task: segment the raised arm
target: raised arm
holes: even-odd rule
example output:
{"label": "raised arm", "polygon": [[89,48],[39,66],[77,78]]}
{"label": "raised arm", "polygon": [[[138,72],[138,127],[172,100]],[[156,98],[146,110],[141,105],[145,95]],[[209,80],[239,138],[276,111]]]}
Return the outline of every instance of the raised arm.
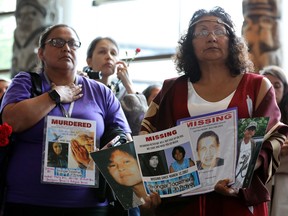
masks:
{"label": "raised arm", "polygon": [[[28,75],[24,75],[17,78],[12,82],[11,87],[6,94],[3,102],[5,106],[2,111],[2,120],[12,126],[14,132],[21,132],[31,127],[41,120],[44,117],[56,106],[56,102],[49,96],[48,91],[39,96],[32,98],[30,98],[31,81],[29,81]],[[73,83],[68,85],[62,86],[57,86],[52,83],[52,89],[56,90],[60,97],[60,102],[67,103],[77,100],[83,96],[81,93],[82,87]]]}

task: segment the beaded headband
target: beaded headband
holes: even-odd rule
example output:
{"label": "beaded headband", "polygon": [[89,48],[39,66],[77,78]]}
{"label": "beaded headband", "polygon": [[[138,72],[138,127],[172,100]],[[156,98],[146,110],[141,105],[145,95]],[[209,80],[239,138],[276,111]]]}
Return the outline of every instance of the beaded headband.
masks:
{"label": "beaded headband", "polygon": [[220,19],[203,19],[199,20],[191,24],[191,27],[201,22],[214,22],[225,25],[226,26],[230,29],[232,28],[228,25],[228,24],[224,22]]}

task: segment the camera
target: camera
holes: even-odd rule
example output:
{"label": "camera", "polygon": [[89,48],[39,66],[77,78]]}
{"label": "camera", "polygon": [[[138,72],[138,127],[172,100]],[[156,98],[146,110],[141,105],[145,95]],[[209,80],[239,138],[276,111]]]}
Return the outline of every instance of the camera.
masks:
{"label": "camera", "polygon": [[83,71],[87,73],[88,77],[91,79],[100,79],[102,78],[101,73],[100,71],[97,72],[92,70],[89,66],[87,66],[83,68]]}

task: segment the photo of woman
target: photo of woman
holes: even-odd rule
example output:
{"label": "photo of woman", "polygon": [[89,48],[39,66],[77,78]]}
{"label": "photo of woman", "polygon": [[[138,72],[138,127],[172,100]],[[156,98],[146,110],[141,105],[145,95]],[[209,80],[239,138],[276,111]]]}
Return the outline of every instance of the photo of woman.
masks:
{"label": "photo of woman", "polygon": [[67,168],[68,166],[68,145],[67,143],[53,142],[49,142],[48,157],[47,165],[48,167],[52,167]]}
{"label": "photo of woman", "polygon": [[155,176],[167,174],[169,173],[168,170],[166,158],[164,152],[165,151],[157,151],[155,152],[151,152],[143,154],[138,154],[143,177],[144,176]]}

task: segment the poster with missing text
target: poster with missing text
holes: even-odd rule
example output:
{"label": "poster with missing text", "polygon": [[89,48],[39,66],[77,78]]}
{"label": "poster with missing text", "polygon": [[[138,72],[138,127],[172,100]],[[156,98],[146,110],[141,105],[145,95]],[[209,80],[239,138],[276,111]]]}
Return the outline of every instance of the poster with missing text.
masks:
{"label": "poster with missing text", "polygon": [[[153,191],[157,192],[162,197],[166,197],[175,196],[196,189],[200,186],[199,179],[195,163],[190,140],[189,131],[186,125],[181,125],[160,132],[146,135],[135,136],[133,141],[115,147],[107,148],[103,150],[92,152],[91,155],[94,160],[97,167],[103,175],[124,208],[127,209],[141,205],[145,203],[145,197]],[[185,166],[179,166],[175,165],[175,161],[182,156],[185,156]],[[172,156],[172,151],[175,156]]]}
{"label": "poster with missing text", "polygon": [[[241,119],[238,119],[237,108],[230,108],[224,110],[190,118],[180,119],[177,126],[158,132],[137,136],[133,136],[133,141],[122,145],[91,153],[93,159],[105,178],[108,182],[125,209],[144,204],[144,197],[152,192],[156,192],[162,197],[183,196],[187,196],[206,193],[213,191],[216,183],[220,180],[228,178],[232,180],[231,187],[245,187],[249,186],[255,165],[264,137],[269,118],[265,117]],[[244,145],[243,139],[246,144],[252,145]]]}
{"label": "poster with missing text", "polygon": [[181,119],[177,123],[181,125],[186,125],[189,129],[192,145],[192,151],[195,152],[195,162],[199,175],[201,187],[196,190],[190,192],[182,195],[190,195],[206,193],[214,190],[214,186],[218,181],[226,178],[231,179],[233,184],[235,181],[235,170],[237,157],[238,123],[237,107],[228,109],[189,118]]}
{"label": "poster with missing text", "polygon": [[98,172],[96,172],[95,164],[90,154],[92,152],[96,150],[96,139],[95,135],[96,129],[96,122],[94,121],[79,119],[54,116],[48,116],[46,119],[43,148],[42,179],[41,177],[42,183],[60,184],[84,186],[98,187]]}
{"label": "poster with missing text", "polygon": [[135,136],[133,138],[137,154],[137,158],[141,169],[141,173],[145,188],[148,194],[155,190],[161,197],[169,197],[178,195],[189,192],[201,187],[197,170],[195,153],[192,147],[191,139],[189,133],[189,128],[184,124],[169,129],[158,132],[145,135]]}

